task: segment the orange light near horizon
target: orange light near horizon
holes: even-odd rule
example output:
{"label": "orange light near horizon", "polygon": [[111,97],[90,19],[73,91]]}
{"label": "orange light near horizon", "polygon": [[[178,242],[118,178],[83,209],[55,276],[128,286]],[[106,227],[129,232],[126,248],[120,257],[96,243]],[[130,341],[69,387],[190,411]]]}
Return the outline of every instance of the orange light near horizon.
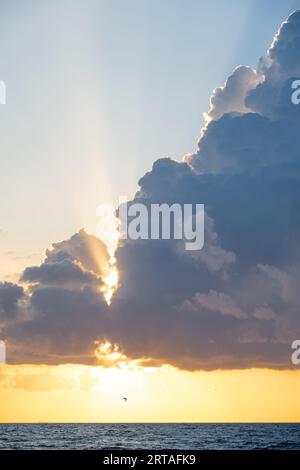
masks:
{"label": "orange light near horizon", "polygon": [[127,356],[126,356],[125,352],[121,350],[117,344],[113,344],[108,341],[101,342],[95,341],[96,348],[95,353],[96,358],[100,361],[101,365],[107,367],[119,370],[126,370],[130,371],[143,370],[146,366],[149,370],[151,368],[147,366],[147,359],[143,358],[137,359],[133,359]]}

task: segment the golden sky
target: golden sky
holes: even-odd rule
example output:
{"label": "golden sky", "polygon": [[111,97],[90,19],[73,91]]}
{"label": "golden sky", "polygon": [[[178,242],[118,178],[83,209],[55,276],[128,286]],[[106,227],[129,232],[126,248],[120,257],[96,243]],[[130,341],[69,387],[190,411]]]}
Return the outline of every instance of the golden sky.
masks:
{"label": "golden sky", "polygon": [[[263,369],[203,372],[186,372],[167,366],[152,368],[133,367],[121,368],[114,367],[108,368],[72,365],[54,366],[25,365],[21,366],[3,365],[0,370],[0,422],[260,422],[300,422],[300,371],[278,371]],[[128,398],[127,402],[122,401],[124,396]]]}

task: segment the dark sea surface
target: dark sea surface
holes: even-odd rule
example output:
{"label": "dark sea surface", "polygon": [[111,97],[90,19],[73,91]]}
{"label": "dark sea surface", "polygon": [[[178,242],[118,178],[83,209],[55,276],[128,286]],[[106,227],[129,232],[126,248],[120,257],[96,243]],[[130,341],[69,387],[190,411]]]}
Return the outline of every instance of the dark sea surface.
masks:
{"label": "dark sea surface", "polygon": [[148,449],[194,449],[285,449],[289,450],[300,449],[300,424],[0,424],[0,449]]}

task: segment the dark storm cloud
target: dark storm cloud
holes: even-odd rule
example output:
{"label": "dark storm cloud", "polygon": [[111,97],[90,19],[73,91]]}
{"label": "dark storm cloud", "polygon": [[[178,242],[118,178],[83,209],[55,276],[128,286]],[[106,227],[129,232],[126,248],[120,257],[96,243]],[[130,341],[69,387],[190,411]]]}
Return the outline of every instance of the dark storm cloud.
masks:
{"label": "dark storm cloud", "polygon": [[149,358],[156,363],[168,363],[185,369],[264,367],[283,368],[290,367],[291,342],[300,336],[300,296],[298,292],[300,277],[300,165],[299,130],[300,108],[291,103],[291,82],[300,76],[300,12],[295,12],[282,26],[273,42],[266,59],[261,59],[257,71],[243,66],[238,67],[224,85],[214,91],[205,127],[202,131],[196,152],[186,156],[181,163],[167,158],[159,159],[139,182],[140,189],[133,200],[149,205],[153,203],[205,203],[205,247],[199,252],[186,252],[181,241],[154,240],[122,241],[116,253],[117,264],[120,275],[120,286],[108,308],[102,296],[102,276],[107,273],[108,254],[102,242],[82,231],[65,241],[53,245],[42,266],[26,268],[22,278],[29,286],[26,299],[26,318],[6,328],[6,335],[12,347],[14,361],[25,357],[37,362],[92,362],[94,342],[108,340],[131,358]]}
{"label": "dark storm cloud", "polygon": [[88,284],[97,279],[93,273],[84,270],[77,264],[73,260],[65,259],[58,262],[48,262],[44,263],[40,266],[35,266],[26,268],[21,278],[21,281],[34,283],[39,282],[45,284],[62,284],[71,283]]}
{"label": "dark storm cloud", "polygon": [[[134,356],[144,354],[185,368],[262,367],[290,367],[290,347],[292,340],[300,335],[300,300],[295,287],[299,283],[300,195],[299,108],[291,103],[291,83],[300,71],[300,57],[299,40],[300,32],[299,11],[284,23],[270,49],[267,60],[261,60],[257,73],[246,67],[238,67],[225,85],[214,91],[206,126],[202,133],[196,154],[185,156],[186,165],[163,159],[156,162],[152,170],[140,182],[141,189],[135,198],[147,203],[158,202],[204,203],[206,210],[206,241],[203,249],[195,256],[178,249],[178,244],[157,242],[127,243],[117,251],[117,260],[124,278],[112,304],[116,318],[112,337]],[[141,286],[147,286],[146,293]]]}
{"label": "dark storm cloud", "polygon": [[2,322],[8,321],[14,318],[18,310],[18,305],[19,301],[23,298],[24,294],[23,288],[15,284],[9,282],[0,283],[0,326]]}
{"label": "dark storm cloud", "polygon": [[46,253],[45,261],[39,266],[26,268],[20,280],[28,286],[23,308],[26,314],[22,320],[5,326],[3,333],[10,345],[8,349],[8,360],[13,363],[22,361],[41,363],[79,362],[88,363],[95,361],[95,340],[102,337],[106,320],[107,306],[103,296],[103,280],[101,275],[107,272],[108,255],[105,245],[95,237],[82,230],[69,239],[59,243],[55,243]]}
{"label": "dark storm cloud", "polygon": [[18,323],[6,329],[7,336],[11,341],[15,351],[12,355],[8,349],[8,358],[10,362],[19,362],[19,357],[26,357],[28,362],[32,357],[34,362],[39,363],[58,364],[64,362],[91,363],[95,362],[95,341],[103,336],[106,329],[105,325],[107,321],[107,305],[101,293],[90,288],[78,289],[69,289],[61,287],[45,287],[39,286],[32,294],[28,300],[28,308],[30,312],[30,318],[23,322]]}

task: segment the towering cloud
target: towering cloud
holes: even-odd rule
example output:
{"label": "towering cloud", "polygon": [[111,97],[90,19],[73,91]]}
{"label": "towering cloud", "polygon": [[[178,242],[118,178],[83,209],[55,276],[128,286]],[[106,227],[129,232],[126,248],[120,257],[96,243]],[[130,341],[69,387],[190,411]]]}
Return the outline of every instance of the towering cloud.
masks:
{"label": "towering cloud", "polygon": [[[20,280],[26,285],[26,293],[23,297],[22,306],[17,306],[24,314],[16,321],[6,322],[2,329],[2,335],[8,339],[8,362],[39,362],[54,363],[69,362],[90,363],[95,361],[96,340],[103,331],[107,313],[107,305],[103,297],[104,284],[103,279],[107,274],[109,257],[105,245],[98,239],[82,230],[68,240],[53,245],[52,249],[47,250],[44,262],[39,266],[28,267],[24,272]],[[10,298],[15,297],[14,303],[15,307],[23,292],[21,287],[9,285]],[[5,284],[0,291],[4,291]]]}
{"label": "towering cloud", "polygon": [[[240,65],[223,86],[214,91],[196,153],[186,156],[181,163],[165,158],[155,162],[152,169],[139,182],[140,188],[134,200],[149,205],[153,203],[205,203],[205,247],[199,252],[184,251],[181,241],[155,240],[121,241],[116,253],[117,266],[120,273],[120,285],[109,307],[103,299],[103,279],[107,273],[108,259],[107,251],[101,242],[81,231],[69,240],[54,245],[41,266],[27,268],[20,279],[27,285],[26,295],[19,286],[10,286],[11,308],[4,311],[6,316],[11,311],[11,320],[3,322],[2,333],[10,343],[11,359],[15,361],[28,360],[43,362],[95,362],[95,342],[109,341],[132,359],[150,358],[159,363],[169,363],[182,368],[193,369],[260,367],[290,368],[291,342],[300,336],[300,297],[297,286],[300,280],[300,172],[299,129],[300,108],[291,102],[291,83],[300,76],[300,10],[284,21],[269,50],[267,58],[261,59],[257,71]],[[14,312],[21,309],[22,315],[16,317]]]}

